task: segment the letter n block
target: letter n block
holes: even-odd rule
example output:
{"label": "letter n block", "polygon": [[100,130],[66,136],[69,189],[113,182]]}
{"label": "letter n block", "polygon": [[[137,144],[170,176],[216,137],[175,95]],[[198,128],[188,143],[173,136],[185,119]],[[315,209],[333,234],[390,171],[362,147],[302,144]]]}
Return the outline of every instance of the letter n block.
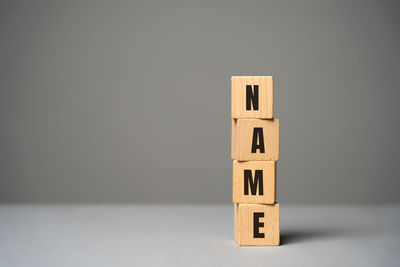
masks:
{"label": "letter n block", "polygon": [[233,203],[248,203],[271,204],[275,204],[276,174],[276,161],[249,161],[239,162],[235,160],[233,162]]}
{"label": "letter n block", "polygon": [[273,76],[233,76],[231,79],[231,116],[236,119],[239,118],[246,119],[250,118],[267,119],[273,119]]}
{"label": "letter n block", "polygon": [[273,205],[259,204],[234,204],[234,239],[240,246],[277,246],[280,242],[280,233],[279,229],[280,219],[280,215],[279,204],[277,203]]}
{"label": "letter n block", "polygon": [[279,120],[277,119],[272,120],[250,119],[232,119],[232,144],[231,153],[232,159],[240,161],[277,161],[279,158]]}

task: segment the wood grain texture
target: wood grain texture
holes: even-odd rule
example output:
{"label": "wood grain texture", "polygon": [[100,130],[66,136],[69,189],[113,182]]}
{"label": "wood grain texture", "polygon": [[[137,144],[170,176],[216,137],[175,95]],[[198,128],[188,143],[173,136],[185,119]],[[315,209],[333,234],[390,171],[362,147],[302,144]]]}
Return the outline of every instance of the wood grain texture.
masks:
{"label": "wood grain texture", "polygon": [[[272,204],[274,205],[256,204],[234,204],[234,240],[241,246],[278,246],[280,243],[280,216],[279,203]],[[259,232],[265,236],[256,238],[254,236],[254,213],[260,213],[264,216],[257,221],[264,224],[262,227],[257,227]]]}
{"label": "wood grain texture", "polygon": [[[276,199],[276,161],[249,161],[241,162],[234,160],[233,163],[233,203],[249,203],[270,204],[274,204]],[[252,183],[250,183],[248,179],[245,178],[245,171],[251,173]],[[254,195],[251,189],[252,185],[256,190]],[[262,185],[262,189],[260,193],[260,185]],[[255,179],[257,176],[260,180]],[[259,178],[257,174],[261,174]],[[245,194],[247,188],[247,195]]]}
{"label": "wood grain texture", "polygon": [[[232,76],[231,81],[231,117],[236,119],[239,118],[249,118],[272,119],[273,117],[273,76]],[[258,85],[258,110],[254,110],[253,107],[249,110],[246,110],[246,85],[252,85],[250,86]]]}
{"label": "wood grain texture", "polygon": [[[277,119],[270,120],[252,119],[232,119],[232,129],[231,158],[240,161],[277,161],[279,158],[279,120]],[[253,139],[255,128],[262,128],[264,147],[264,153],[259,148],[253,153],[252,151]]]}

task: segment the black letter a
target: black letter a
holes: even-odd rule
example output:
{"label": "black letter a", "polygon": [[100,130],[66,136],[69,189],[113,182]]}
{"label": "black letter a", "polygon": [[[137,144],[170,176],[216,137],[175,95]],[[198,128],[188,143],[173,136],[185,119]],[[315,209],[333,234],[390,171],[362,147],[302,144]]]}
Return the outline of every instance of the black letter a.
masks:
{"label": "black letter a", "polygon": [[254,110],[258,110],[259,97],[258,96],[258,85],[254,85],[254,94],[251,85],[246,85],[246,110],[251,110],[251,103],[253,104],[253,108]]}
{"label": "black letter a", "polygon": [[[256,150],[259,149],[260,151],[260,153],[265,153],[264,143],[263,134],[263,128],[254,128],[253,134],[252,147],[251,153],[256,153]],[[259,145],[257,141],[257,140],[259,139]]]}

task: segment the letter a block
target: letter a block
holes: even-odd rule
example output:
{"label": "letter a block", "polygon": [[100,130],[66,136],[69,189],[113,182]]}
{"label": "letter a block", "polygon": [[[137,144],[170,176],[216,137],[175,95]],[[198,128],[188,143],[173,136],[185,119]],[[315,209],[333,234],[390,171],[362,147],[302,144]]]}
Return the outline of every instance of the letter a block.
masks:
{"label": "letter a block", "polygon": [[276,163],[275,161],[251,161],[239,162],[235,160],[233,163],[233,203],[248,203],[271,204],[275,204],[275,191],[276,185],[275,181]]}
{"label": "letter a block", "polygon": [[268,245],[275,246],[279,245],[280,241],[279,224],[280,217],[279,204],[277,203],[273,205],[257,204],[234,204],[234,238],[237,243],[242,246],[264,246]]}
{"label": "letter a block", "polygon": [[277,161],[279,158],[279,120],[277,119],[272,120],[250,119],[238,119],[236,120],[232,120],[232,142],[231,153],[232,159],[235,159],[239,161]]}
{"label": "letter a block", "polygon": [[241,118],[244,119],[252,118],[265,119],[273,119],[273,76],[233,76],[231,79],[231,117],[235,119]]}

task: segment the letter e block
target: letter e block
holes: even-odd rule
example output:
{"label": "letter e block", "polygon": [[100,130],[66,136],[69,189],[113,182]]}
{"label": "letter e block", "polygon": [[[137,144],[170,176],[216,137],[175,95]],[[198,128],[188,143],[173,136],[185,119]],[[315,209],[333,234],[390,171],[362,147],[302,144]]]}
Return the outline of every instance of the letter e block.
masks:
{"label": "letter e block", "polygon": [[240,161],[277,161],[279,158],[279,120],[277,119],[272,120],[250,119],[232,119],[232,142],[231,153],[232,159]]}
{"label": "letter e block", "polygon": [[248,203],[271,204],[275,204],[276,180],[276,161],[249,161],[239,162],[235,160],[233,162],[233,203]]}
{"label": "letter e block", "polygon": [[240,118],[245,119],[253,118],[266,119],[273,119],[273,76],[232,76],[231,81],[231,114],[232,118],[236,119]]}
{"label": "letter e block", "polygon": [[280,215],[279,204],[277,203],[273,205],[257,204],[234,204],[234,240],[241,246],[277,246],[280,242]]}

